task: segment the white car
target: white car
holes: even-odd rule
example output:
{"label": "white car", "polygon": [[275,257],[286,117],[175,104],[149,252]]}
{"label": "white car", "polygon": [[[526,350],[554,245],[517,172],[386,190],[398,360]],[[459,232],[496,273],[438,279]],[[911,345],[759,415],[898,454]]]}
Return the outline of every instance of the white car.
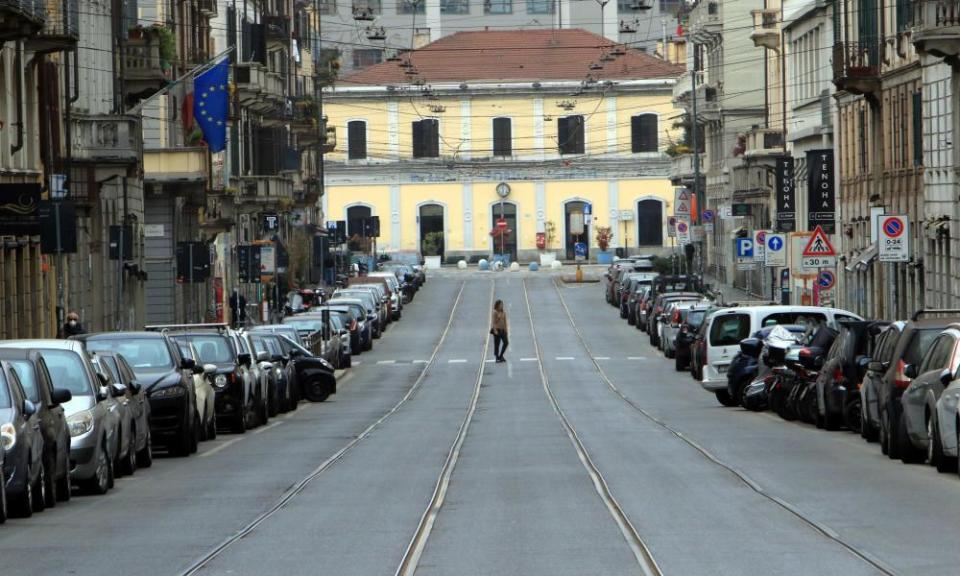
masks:
{"label": "white car", "polygon": [[182,357],[191,359],[196,363],[203,366],[203,373],[193,373],[193,380],[196,393],[197,410],[201,421],[201,440],[211,440],[216,438],[215,391],[213,387],[212,380],[217,369],[216,365],[210,364],[202,365],[198,355],[192,343],[186,340],[177,340],[177,345]]}
{"label": "white car", "polygon": [[765,305],[761,306],[730,307],[717,310],[706,322],[705,333],[707,338],[701,384],[704,389],[715,394],[720,402],[725,405],[731,401],[727,388],[727,370],[733,358],[739,350],[740,341],[751,336],[755,332],[764,327],[776,324],[802,324],[807,321],[825,322],[834,327],[839,319],[862,320],[859,316],[842,309],[808,306]]}

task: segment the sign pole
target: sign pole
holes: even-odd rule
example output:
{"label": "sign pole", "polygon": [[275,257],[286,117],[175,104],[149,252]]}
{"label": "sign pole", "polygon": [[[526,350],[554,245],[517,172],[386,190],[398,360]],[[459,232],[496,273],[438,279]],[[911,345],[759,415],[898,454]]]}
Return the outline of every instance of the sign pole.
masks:
{"label": "sign pole", "polygon": [[56,242],[57,290],[57,308],[56,312],[57,320],[57,331],[65,324],[65,308],[63,251],[61,229],[60,206],[61,199],[59,197],[54,199],[53,205],[56,235]]}

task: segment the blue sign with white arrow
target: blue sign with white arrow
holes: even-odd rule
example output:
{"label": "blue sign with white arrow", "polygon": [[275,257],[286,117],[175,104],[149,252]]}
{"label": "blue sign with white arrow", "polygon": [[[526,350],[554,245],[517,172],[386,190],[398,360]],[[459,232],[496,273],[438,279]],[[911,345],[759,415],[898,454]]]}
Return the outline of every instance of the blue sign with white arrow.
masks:
{"label": "blue sign with white arrow", "polygon": [[766,237],[766,248],[764,262],[765,267],[787,267],[787,244],[786,235],[781,233],[769,233]]}

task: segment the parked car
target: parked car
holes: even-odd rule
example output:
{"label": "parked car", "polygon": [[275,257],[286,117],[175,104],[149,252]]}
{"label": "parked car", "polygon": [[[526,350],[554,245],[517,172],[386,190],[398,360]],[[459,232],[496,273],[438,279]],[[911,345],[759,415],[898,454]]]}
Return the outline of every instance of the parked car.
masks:
{"label": "parked car", "polygon": [[[389,272],[372,272],[366,276],[366,280],[375,280],[378,278],[384,278],[390,286],[391,293],[389,297],[393,303],[391,320],[399,320],[402,316],[402,312],[404,305],[401,286],[395,275]],[[358,282],[360,285],[364,282]]]}
{"label": "parked car", "polygon": [[897,346],[897,342],[906,323],[902,321],[897,321],[889,324],[876,336],[874,346],[874,353],[867,367],[860,385],[861,407],[861,436],[869,442],[879,441],[880,429],[881,425],[878,398],[880,382],[893,361],[894,352]]}
{"label": "parked car", "polygon": [[602,285],[607,303],[614,305],[616,304],[615,298],[615,294],[617,290],[617,283],[620,269],[632,263],[632,259],[622,258],[617,258],[612,261],[607,270],[603,275],[602,280]]}
{"label": "parked car", "polygon": [[[892,327],[900,331],[890,361],[877,385],[877,401],[880,423],[880,440],[882,452],[892,459],[901,459],[901,448],[910,446],[907,432],[902,425],[901,395],[911,384],[915,370],[907,370],[908,366],[919,367],[925,351],[929,349],[938,335],[948,326],[960,318],[919,318],[905,323],[895,323]],[[915,456],[912,451],[907,459]]]}
{"label": "parked car", "polygon": [[63,405],[71,438],[70,451],[71,481],[83,489],[96,494],[104,494],[113,486],[114,478],[113,464],[117,448],[117,418],[111,408],[115,405],[94,369],[82,344],[75,340],[16,340],[0,342],[0,348],[12,348],[38,351],[42,354],[54,386],[69,390],[72,398]]}
{"label": "parked car", "polygon": [[352,308],[355,317],[359,324],[360,336],[361,336],[359,344],[361,350],[365,351],[372,350],[373,344],[373,337],[372,324],[368,319],[368,315],[365,307],[362,302],[349,299],[331,299],[328,303],[331,307],[338,306],[347,306]]}
{"label": "parked car", "polygon": [[941,335],[948,334],[954,344],[951,362],[948,370],[941,373],[941,382],[946,386],[936,402],[935,410],[931,412],[931,422],[927,422],[931,439],[929,449],[929,461],[941,472],[956,472],[958,468],[958,440],[960,412],[960,371],[957,366],[960,356],[957,344],[960,340],[960,323],[953,323]]}
{"label": "parked car", "polygon": [[173,454],[184,457],[196,451],[200,436],[199,415],[197,410],[196,395],[193,379],[193,371],[199,369],[194,361],[182,358],[177,347],[165,333],[153,331],[138,332],[114,332],[78,335],[71,338],[80,342],[88,353],[115,352],[123,355],[133,369],[136,377],[145,390],[151,404],[150,415],[151,438],[154,446],[159,445],[165,447]]}
{"label": "parked car", "polygon": [[200,440],[214,440],[217,435],[216,408],[216,394],[213,381],[216,371],[216,366],[211,364],[204,364],[191,342],[184,340],[176,342],[182,358],[192,360],[196,366],[191,371],[193,379],[198,413],[200,417]]}
{"label": "parked car", "polygon": [[268,417],[274,417],[278,415],[286,401],[286,380],[283,373],[283,365],[278,351],[274,351],[273,347],[264,334],[245,331],[241,335],[251,349],[255,362],[261,373],[261,377],[267,380],[266,400]]}
{"label": "parked car", "polygon": [[116,388],[114,395],[128,413],[128,424],[125,430],[129,430],[129,452],[118,456],[120,462],[124,464],[122,473],[131,474],[139,467],[148,467],[152,465],[152,441],[150,429],[150,404],[143,386],[137,379],[133,369],[122,355],[114,352],[99,352],[97,356],[101,366],[108,370]]}
{"label": "parked car", "polygon": [[336,384],[337,384],[333,366],[325,360],[312,355],[309,351],[285,336],[279,334],[279,342],[288,360],[286,368],[288,372],[288,378],[295,382],[295,387],[304,397],[313,402],[322,402],[337,391]]}
{"label": "parked car", "polygon": [[694,343],[699,329],[712,304],[695,304],[689,308],[681,311],[681,320],[675,343],[674,358],[676,371],[688,370],[692,357]]}
{"label": "parked car", "polygon": [[[345,299],[331,299],[329,307],[325,306],[309,314],[284,319],[284,324],[291,324],[296,326],[301,335],[308,334],[311,344],[308,348],[312,355],[323,358],[337,368],[341,363],[341,348],[340,335],[334,333],[330,325],[329,317],[333,306],[349,302]],[[355,311],[359,307],[361,314],[366,314],[366,307],[360,300],[352,299]],[[369,334],[372,347],[372,330]]]}
{"label": "parked car", "polygon": [[631,326],[635,323],[635,316],[631,316],[631,310],[635,308],[639,290],[645,287],[649,288],[656,274],[648,272],[634,272],[626,275],[626,282],[621,293],[621,318],[626,318]]}
{"label": "parked car", "polygon": [[69,500],[71,495],[70,478],[70,434],[62,404],[71,401],[72,395],[69,389],[55,387],[41,352],[32,350],[0,349],[0,359],[9,363],[16,372],[27,399],[31,401],[37,409],[44,442],[44,466],[46,483],[46,507],[53,507],[57,501]]}
{"label": "parked car", "polygon": [[815,386],[817,405],[816,424],[831,431],[843,425],[859,434],[861,410],[859,388],[874,352],[873,346],[875,336],[889,323],[880,321],[859,321],[845,320],[838,323],[838,333],[826,355],[823,367],[819,371]]}
{"label": "parked car", "polygon": [[251,372],[252,356],[236,347],[229,337],[225,326],[183,325],[168,329],[170,336],[176,342],[187,342],[192,344],[204,366],[210,363],[215,368],[207,378],[212,378],[215,395],[215,410],[218,423],[230,426],[233,432],[243,434],[247,429],[255,426],[259,417],[261,404],[259,387]]}
{"label": "parked car", "polygon": [[345,316],[331,311],[329,318],[333,333],[339,335],[341,348],[340,361],[336,368],[348,368],[352,366],[351,336],[350,331],[347,327],[349,321]]}
{"label": "parked car", "polygon": [[666,306],[669,302],[677,300],[686,300],[694,302],[702,300],[703,296],[697,292],[677,291],[671,291],[669,292],[662,292],[657,295],[647,315],[647,332],[652,346],[660,348],[660,326],[664,319],[663,314]]}
{"label": "parked car", "polygon": [[45,509],[48,498],[46,491],[48,487],[43,435],[40,430],[41,424],[37,406],[29,400],[14,369],[8,361],[0,361],[0,447],[4,453],[3,463],[6,494],[11,511],[14,515],[26,517]]}
{"label": "parked car", "polygon": [[720,404],[729,405],[735,402],[727,393],[727,371],[734,355],[738,352],[740,341],[763,327],[775,324],[804,324],[808,322],[824,322],[831,326],[836,326],[836,322],[841,319],[862,320],[857,316],[844,310],[834,308],[805,306],[747,306],[720,309],[713,313],[706,322],[705,331],[705,346],[703,350],[701,384],[704,389],[715,394]]}
{"label": "parked car", "polygon": [[227,329],[225,333],[237,355],[238,360],[242,358],[247,359],[245,376],[249,381],[253,392],[254,402],[255,426],[264,425],[269,421],[269,404],[272,382],[272,364],[268,362],[261,362],[257,359],[255,351],[243,332]]}
{"label": "parked car", "polygon": [[114,378],[109,368],[98,354],[91,354],[91,361],[98,375],[103,375],[104,387],[115,405],[111,409],[115,414],[118,422],[117,427],[117,447],[112,465],[115,477],[134,474],[136,467],[136,436],[134,414],[126,398],[126,387],[122,385]]}
{"label": "parked car", "polygon": [[[946,327],[926,350],[919,365],[907,365],[904,374],[912,380],[901,396],[901,416],[896,439],[898,445],[900,458],[904,463],[927,462],[949,469],[955,468],[955,461],[945,462],[939,427],[937,402],[945,388],[954,378],[960,364],[960,357],[955,353],[960,345],[960,328],[951,324]],[[951,415],[955,421],[957,417],[955,413]]]}
{"label": "parked car", "polygon": [[677,341],[681,331],[681,327],[685,321],[686,313],[692,308],[702,305],[707,302],[701,298],[696,299],[681,299],[671,300],[667,302],[660,326],[660,333],[659,342],[666,358],[670,359],[675,357],[677,345]]}
{"label": "parked car", "polygon": [[367,320],[372,323],[372,334],[374,339],[379,339],[386,327],[388,314],[386,308],[381,309],[376,297],[370,290],[364,289],[352,288],[344,290],[337,290],[333,295],[331,299],[333,301],[354,300],[362,302],[365,307],[367,315]]}

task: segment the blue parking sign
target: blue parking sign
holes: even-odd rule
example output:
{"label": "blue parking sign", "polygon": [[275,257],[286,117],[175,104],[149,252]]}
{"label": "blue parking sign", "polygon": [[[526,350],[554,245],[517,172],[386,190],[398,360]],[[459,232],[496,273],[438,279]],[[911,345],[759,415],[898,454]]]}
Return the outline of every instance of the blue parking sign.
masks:
{"label": "blue parking sign", "polygon": [[752,260],[754,252],[754,244],[753,239],[748,237],[749,238],[736,238],[736,256],[738,260]]}
{"label": "blue parking sign", "polygon": [[587,254],[587,247],[586,243],[582,242],[577,242],[574,247],[575,249],[575,257],[582,258],[586,258]]}

